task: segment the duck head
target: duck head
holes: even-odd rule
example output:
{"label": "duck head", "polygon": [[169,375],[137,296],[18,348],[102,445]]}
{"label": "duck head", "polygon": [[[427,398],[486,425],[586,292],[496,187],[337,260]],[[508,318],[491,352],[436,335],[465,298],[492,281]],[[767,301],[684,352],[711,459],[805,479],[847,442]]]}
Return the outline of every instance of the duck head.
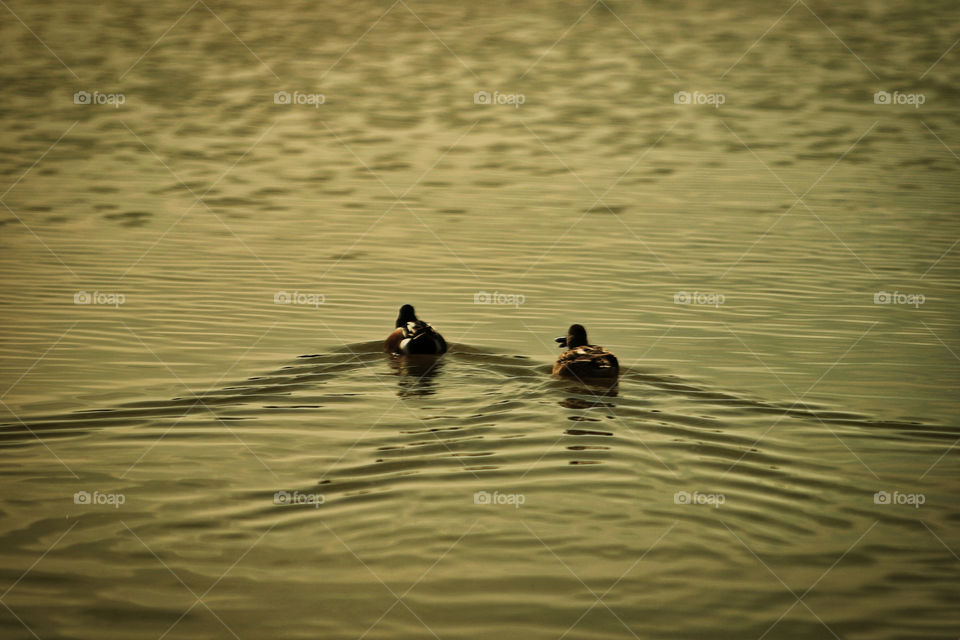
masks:
{"label": "duck head", "polygon": [[557,337],[555,340],[561,348],[573,349],[582,346],[588,345],[586,330],[582,325],[576,324],[572,324],[569,328],[566,336]]}
{"label": "duck head", "polygon": [[395,326],[399,328],[406,326],[408,322],[416,322],[417,320],[414,308],[411,304],[404,304],[399,311]]}

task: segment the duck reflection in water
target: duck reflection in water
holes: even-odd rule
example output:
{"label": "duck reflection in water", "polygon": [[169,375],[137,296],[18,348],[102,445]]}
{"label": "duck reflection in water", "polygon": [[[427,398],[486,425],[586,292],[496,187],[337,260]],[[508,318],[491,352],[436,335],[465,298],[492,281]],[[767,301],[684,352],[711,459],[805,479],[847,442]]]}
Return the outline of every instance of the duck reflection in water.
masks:
{"label": "duck reflection in water", "polygon": [[599,380],[588,380],[572,384],[566,380],[557,384],[561,391],[569,395],[558,403],[561,407],[578,409],[603,408],[615,408],[617,405],[615,401],[606,401],[607,398],[613,399],[618,397],[618,381],[614,379],[605,381]]}
{"label": "duck reflection in water", "polygon": [[426,396],[436,393],[437,382],[436,377],[441,371],[444,365],[443,359],[436,356],[424,355],[401,355],[388,358],[389,365],[398,379],[398,388],[397,395],[401,397]]}

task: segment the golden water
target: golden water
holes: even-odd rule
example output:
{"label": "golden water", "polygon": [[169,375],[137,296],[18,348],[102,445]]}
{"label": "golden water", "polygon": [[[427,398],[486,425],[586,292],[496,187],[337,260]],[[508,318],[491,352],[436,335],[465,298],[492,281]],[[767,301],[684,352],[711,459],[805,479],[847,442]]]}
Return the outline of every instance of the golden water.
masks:
{"label": "golden water", "polygon": [[[960,633],[960,512],[956,508],[958,333],[958,47],[953,4],[749,3],[708,8],[692,3],[294,3],[16,3],[1,11],[0,274],[0,410],[0,634],[5,638],[728,638],[956,638]],[[619,356],[624,374],[614,390],[550,379],[554,339],[574,321]],[[453,346],[438,364],[394,362],[378,352],[401,304],[410,302]],[[877,91],[924,97],[922,105],[874,103]],[[481,90],[522,104],[475,104]],[[323,504],[274,504],[283,491]],[[699,99],[722,105],[675,103],[682,90]],[[876,492],[922,505],[876,503]],[[105,104],[74,104],[83,90]]]}

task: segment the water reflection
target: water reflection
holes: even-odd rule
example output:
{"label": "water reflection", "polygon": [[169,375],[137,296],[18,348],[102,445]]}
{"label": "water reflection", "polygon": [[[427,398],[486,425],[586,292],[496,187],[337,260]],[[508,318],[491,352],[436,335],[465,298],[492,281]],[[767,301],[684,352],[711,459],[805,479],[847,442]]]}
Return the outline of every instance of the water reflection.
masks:
{"label": "water reflection", "polygon": [[397,396],[404,397],[428,396],[436,393],[436,382],[435,378],[442,370],[444,365],[442,357],[430,355],[402,355],[398,356],[391,356],[388,360],[389,365],[398,379],[398,387]]}
{"label": "water reflection", "polygon": [[618,398],[619,385],[617,380],[609,381],[602,381],[598,380],[564,384],[562,391],[571,395],[559,401],[559,405],[570,409],[615,408],[617,403],[603,401],[603,398]]}

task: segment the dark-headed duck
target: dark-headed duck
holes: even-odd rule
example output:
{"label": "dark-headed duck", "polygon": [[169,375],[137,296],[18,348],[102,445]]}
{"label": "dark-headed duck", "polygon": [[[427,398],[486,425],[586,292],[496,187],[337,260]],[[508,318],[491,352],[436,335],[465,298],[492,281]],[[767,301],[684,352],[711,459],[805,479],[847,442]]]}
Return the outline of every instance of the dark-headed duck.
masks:
{"label": "dark-headed duck", "polygon": [[553,375],[582,379],[595,378],[617,378],[619,371],[619,365],[616,356],[602,347],[589,344],[585,328],[577,323],[570,326],[566,336],[555,338],[561,347],[566,349],[558,358],[553,368]]}
{"label": "dark-headed duck", "polygon": [[447,352],[447,345],[443,337],[427,323],[417,319],[413,305],[405,304],[400,309],[395,325],[395,330],[386,338],[384,346],[386,352],[394,354],[419,354],[438,355]]}

